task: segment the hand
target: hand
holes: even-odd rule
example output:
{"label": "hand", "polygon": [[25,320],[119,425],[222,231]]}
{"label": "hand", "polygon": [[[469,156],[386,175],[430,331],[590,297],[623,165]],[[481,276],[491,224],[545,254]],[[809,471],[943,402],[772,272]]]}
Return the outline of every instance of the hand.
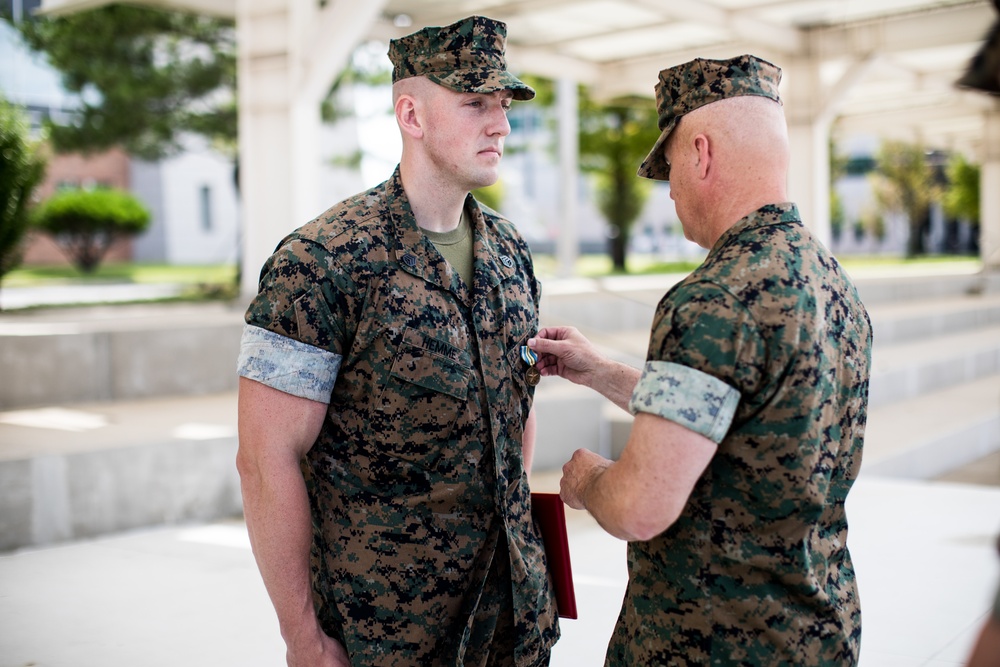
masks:
{"label": "hand", "polygon": [[309,641],[299,641],[293,646],[290,642],[287,646],[286,659],[287,667],[351,667],[349,656],[341,643],[320,631],[318,637],[314,637]]}
{"label": "hand", "polygon": [[537,336],[528,340],[528,346],[539,354],[538,369],[543,376],[559,375],[577,384],[593,387],[593,381],[603,358],[596,348],[575,327],[550,327],[539,330]]}
{"label": "hand", "polygon": [[586,509],[585,498],[590,487],[593,483],[613,462],[587,449],[577,449],[572,457],[563,467],[563,476],[560,482],[560,495],[562,500],[573,509]]}

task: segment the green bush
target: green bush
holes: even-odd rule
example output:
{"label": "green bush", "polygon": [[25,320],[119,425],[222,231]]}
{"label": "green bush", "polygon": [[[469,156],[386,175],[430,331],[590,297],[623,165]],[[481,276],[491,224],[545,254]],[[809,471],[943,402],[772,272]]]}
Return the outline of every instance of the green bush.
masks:
{"label": "green bush", "polygon": [[92,273],[100,263],[110,246],[119,239],[137,235],[146,230],[150,222],[150,213],[138,200],[127,192],[111,189],[67,190],[58,193],[46,201],[37,209],[33,222],[37,228],[51,235],[73,264],[85,273]]}
{"label": "green bush", "polygon": [[38,149],[28,138],[28,124],[18,109],[0,98],[0,279],[20,264],[22,252],[22,243],[29,224],[29,209],[34,191],[44,177],[45,162]]}

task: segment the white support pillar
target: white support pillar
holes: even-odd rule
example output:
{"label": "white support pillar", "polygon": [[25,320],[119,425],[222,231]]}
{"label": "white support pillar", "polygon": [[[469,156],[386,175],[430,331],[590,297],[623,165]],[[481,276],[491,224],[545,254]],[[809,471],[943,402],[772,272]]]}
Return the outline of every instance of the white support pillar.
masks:
{"label": "white support pillar", "polygon": [[791,154],[788,184],[788,193],[791,200],[797,204],[804,223],[823,243],[829,245],[831,236],[830,221],[830,203],[829,138],[830,122],[823,105],[824,98],[819,75],[819,61],[802,59],[783,67],[782,95],[789,132]]}
{"label": "white support pillar", "polygon": [[281,238],[337,202],[323,201],[319,186],[319,134],[321,125],[320,104],[331,82],[345,65],[358,41],[367,35],[385,0],[359,4],[353,0],[330,0],[321,10],[316,3],[296,0],[237,0],[240,187],[241,198],[242,260],[241,293],[248,296],[256,292],[260,269]]}
{"label": "white support pillar", "polygon": [[982,164],[980,182],[980,247],[984,270],[996,272],[1000,270],[1000,108],[995,108],[986,114],[983,138]]}
{"label": "white support pillar", "polygon": [[284,0],[237,0],[240,183],[242,243],[241,254],[242,267],[241,292],[247,295],[255,293],[261,266],[282,236],[306,221],[301,205],[304,193],[310,186],[298,169],[303,157],[304,135],[318,128],[318,110],[314,116],[296,96],[292,83],[298,79],[296,59],[290,48],[301,18],[294,16],[297,7],[307,3],[295,3]]}
{"label": "white support pillar", "polygon": [[559,121],[559,142],[560,198],[559,231],[556,241],[556,252],[558,263],[558,275],[565,277],[574,275],[576,262],[579,252],[578,215],[579,141],[579,122],[577,81],[567,78],[560,78],[557,83],[557,98]]}

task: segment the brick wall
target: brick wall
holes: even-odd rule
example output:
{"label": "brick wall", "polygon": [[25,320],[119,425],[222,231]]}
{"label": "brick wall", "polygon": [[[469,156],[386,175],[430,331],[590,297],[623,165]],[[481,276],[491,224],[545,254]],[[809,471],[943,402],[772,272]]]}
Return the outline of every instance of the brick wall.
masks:
{"label": "brick wall", "polygon": [[[100,185],[125,190],[129,190],[129,156],[121,149],[112,149],[103,153],[86,156],[76,154],[52,155],[49,160],[45,179],[36,192],[36,196],[41,200],[48,198],[61,187],[84,187]],[[49,235],[32,232],[27,236],[23,258],[23,265],[69,264],[68,260]],[[103,260],[108,262],[127,261],[132,258],[132,239],[117,241],[111,248]]]}

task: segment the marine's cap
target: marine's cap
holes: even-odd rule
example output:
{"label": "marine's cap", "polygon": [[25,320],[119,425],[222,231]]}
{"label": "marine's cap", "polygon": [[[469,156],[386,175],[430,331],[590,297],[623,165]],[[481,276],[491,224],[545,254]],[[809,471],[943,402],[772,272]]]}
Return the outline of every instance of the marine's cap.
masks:
{"label": "marine's cap", "polygon": [[393,83],[412,76],[427,76],[431,81],[458,92],[490,93],[501,90],[511,90],[516,100],[531,100],[535,95],[535,91],[508,72],[505,57],[506,24],[481,16],[473,16],[444,27],[428,27],[407,36],[391,41],[388,54],[393,66]]}
{"label": "marine's cap", "polygon": [[659,115],[658,123],[661,133],[653,148],[642,163],[637,172],[639,176],[657,180],[669,181],[669,168],[663,152],[665,143],[681,116],[701,107],[723,99],[750,95],[767,97],[780,104],[778,88],[781,77],[781,69],[771,63],[751,55],[744,55],[728,60],[696,59],[681,65],[660,71],[659,80],[655,88],[657,108]]}

